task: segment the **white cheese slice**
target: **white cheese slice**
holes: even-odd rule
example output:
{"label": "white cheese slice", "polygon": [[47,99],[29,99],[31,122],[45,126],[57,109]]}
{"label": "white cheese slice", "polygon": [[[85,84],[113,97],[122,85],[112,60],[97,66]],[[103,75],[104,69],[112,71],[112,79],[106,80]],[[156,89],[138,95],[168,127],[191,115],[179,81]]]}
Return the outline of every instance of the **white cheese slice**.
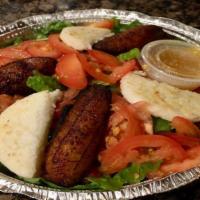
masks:
{"label": "white cheese slice", "polygon": [[52,118],[55,106],[55,100],[60,96],[60,92],[61,91],[57,90],[53,92],[44,91],[37,93],[35,93],[20,100],[19,100],[7,108],[0,116],[0,162],[4,165],[11,171],[20,176],[24,177],[31,178],[37,175],[40,169],[42,161],[44,157],[43,154],[45,146],[47,142],[49,126]]}
{"label": "white cheese slice", "polygon": [[152,115],[157,116],[170,121],[176,116],[180,116],[184,117],[193,121],[200,121],[200,94],[191,91],[185,90],[180,89],[169,85],[165,83],[163,83],[140,76],[132,72],[123,77],[120,84],[122,94],[127,101],[131,103],[135,103],[139,101],[145,101],[149,104],[148,108]]}
{"label": "white cheese slice", "polygon": [[62,30],[60,34],[60,38],[63,42],[77,50],[84,50],[91,49],[93,44],[98,41],[103,39],[104,38],[113,35],[113,34],[110,29],[102,28],[87,26],[74,26],[70,27],[67,27]]}

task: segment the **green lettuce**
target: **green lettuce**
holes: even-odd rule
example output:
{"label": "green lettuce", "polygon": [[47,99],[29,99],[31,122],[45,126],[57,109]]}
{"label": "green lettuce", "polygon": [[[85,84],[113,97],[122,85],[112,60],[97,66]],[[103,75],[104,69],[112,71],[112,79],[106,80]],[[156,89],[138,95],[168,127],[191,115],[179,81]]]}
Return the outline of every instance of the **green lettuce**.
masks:
{"label": "green lettuce", "polygon": [[143,25],[137,20],[133,21],[129,23],[121,23],[121,21],[119,19],[115,18],[114,19],[114,25],[112,30],[114,33],[118,33],[129,29],[137,27],[141,25]]}
{"label": "green lettuce", "polygon": [[171,122],[167,120],[157,117],[153,117],[153,126],[154,132],[164,132],[171,131],[172,129]]}
{"label": "green lettuce", "polygon": [[35,75],[31,76],[27,79],[26,84],[30,89],[31,87],[34,91],[38,92],[40,91],[47,90],[52,91],[56,89],[63,89],[63,86],[62,85],[58,83],[57,79],[54,77],[44,75],[37,73]]}
{"label": "green lettuce", "polygon": [[35,32],[35,37],[36,39],[40,39],[47,38],[49,34],[53,33],[57,33],[62,31],[63,28],[70,26],[72,26],[72,23],[71,23],[67,21],[62,21],[58,20],[60,21],[55,21],[48,24],[42,27],[36,31]]}
{"label": "green lettuce", "polygon": [[154,162],[147,162],[140,164],[135,163],[131,165],[112,176],[109,175],[97,178],[95,177],[87,177],[86,179],[87,183],[84,184],[66,188],[67,187],[60,186],[56,184],[41,177],[33,178],[26,178],[19,176],[17,176],[8,170],[5,166],[0,163],[0,172],[2,172],[13,177],[28,183],[43,186],[49,187],[54,189],[58,189],[62,191],[77,190],[116,190],[120,189],[125,185],[138,183],[144,180],[149,173],[157,171],[160,167],[162,161],[158,161]]}
{"label": "green lettuce", "polygon": [[19,37],[16,37],[13,43],[15,45],[17,45],[21,43],[22,41],[23,43],[23,39],[22,38],[18,36]]}
{"label": "green lettuce", "polygon": [[24,40],[33,39],[26,36],[25,37],[17,36],[17,37],[9,39],[4,40],[0,42],[0,48],[3,48],[14,45],[18,45],[19,44]]}
{"label": "green lettuce", "polygon": [[67,190],[67,188],[60,186],[57,185],[51,182],[46,180],[46,179],[40,177],[36,178],[26,178],[18,176],[17,178],[31,184],[39,185],[48,187],[56,189]]}
{"label": "green lettuce", "polygon": [[138,48],[134,48],[129,51],[125,53],[120,54],[117,56],[120,61],[127,61],[132,59],[139,58],[140,54],[140,50]]}
{"label": "green lettuce", "polygon": [[20,179],[26,182],[33,184],[45,186],[50,187],[55,189],[59,189],[63,191],[72,190],[117,190],[121,188],[125,185],[138,183],[144,180],[149,173],[157,171],[160,167],[162,161],[159,161],[155,162],[147,162],[140,164],[132,164],[126,168],[117,173],[113,176],[109,176],[109,175],[97,178],[93,177],[87,177],[86,179],[88,183],[80,185],[78,185],[68,188],[63,187],[55,184],[42,178],[29,178],[17,177]]}
{"label": "green lettuce", "polygon": [[2,48],[13,45],[17,45],[26,40],[42,39],[47,38],[49,34],[53,33],[57,33],[61,32],[63,28],[70,26],[74,25],[73,24],[65,20],[61,21],[62,20],[58,20],[48,23],[48,24],[43,26],[37,30],[29,30],[26,35],[25,33],[23,36],[17,36],[17,37],[2,41],[1,40],[0,47],[1,48]]}
{"label": "green lettuce", "polygon": [[41,177],[35,178],[26,178],[19,176],[16,175],[12,172],[0,162],[0,172],[10,176],[26,182],[32,184],[34,184],[48,187],[52,188],[57,189],[67,190],[67,188],[60,186],[56,185],[56,184],[49,181]]}
{"label": "green lettuce", "polygon": [[140,164],[132,164],[126,168],[122,170],[113,176],[105,176],[98,178],[90,177],[86,178],[89,183],[82,185],[77,185],[71,188],[71,189],[75,189],[80,190],[88,189],[95,190],[93,189],[100,190],[117,190],[121,188],[125,185],[138,183],[144,180],[149,173],[157,171],[160,167],[162,161],[158,161],[156,162],[147,162]]}

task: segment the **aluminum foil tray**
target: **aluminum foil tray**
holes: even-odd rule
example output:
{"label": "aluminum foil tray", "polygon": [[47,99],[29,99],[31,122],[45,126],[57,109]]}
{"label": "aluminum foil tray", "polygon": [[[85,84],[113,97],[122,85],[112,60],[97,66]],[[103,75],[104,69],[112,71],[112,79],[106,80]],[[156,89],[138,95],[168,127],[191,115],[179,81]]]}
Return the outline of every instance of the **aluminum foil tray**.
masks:
{"label": "aluminum foil tray", "polygon": [[[159,193],[171,190],[187,184],[200,178],[200,166],[187,171],[170,175],[161,179],[156,179],[150,180],[137,184],[125,186],[121,190],[115,191],[110,191],[98,192],[85,190],[83,191],[69,191],[65,192],[35,185],[29,184],[0,173],[0,191],[7,193],[17,193],[32,197],[41,200],[43,199],[48,200],[109,200],[113,199],[117,200],[122,199],[132,199],[138,197]],[[197,45],[200,46],[200,30],[191,27],[174,20],[166,18],[149,16],[138,12],[130,11],[111,10],[103,9],[93,9],[91,10],[75,10],[52,14],[48,14],[29,17],[18,20],[10,24],[4,26],[0,26],[0,44],[17,36],[21,36],[31,34],[31,31],[40,27],[44,24],[57,20],[62,20],[66,19],[72,22],[77,23],[96,21],[107,18],[117,17],[124,22],[128,22],[136,19],[145,24],[153,24],[162,27],[167,32],[179,38]]]}

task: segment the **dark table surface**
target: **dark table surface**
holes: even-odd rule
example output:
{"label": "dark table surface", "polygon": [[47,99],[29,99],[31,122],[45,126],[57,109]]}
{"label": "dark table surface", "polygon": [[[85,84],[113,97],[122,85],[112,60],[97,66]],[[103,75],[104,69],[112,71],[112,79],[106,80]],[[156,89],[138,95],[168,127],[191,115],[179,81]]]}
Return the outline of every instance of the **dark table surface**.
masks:
{"label": "dark table surface", "polygon": [[[47,13],[52,13],[65,10],[74,9],[102,8],[118,9],[129,10],[133,10],[145,13],[150,15],[167,17],[178,20],[184,23],[195,27],[200,28],[200,0],[95,0],[91,1],[85,0],[0,0],[0,25],[2,25],[24,17],[38,14]],[[137,199],[138,200],[200,200],[200,180],[176,190],[170,192]],[[24,200],[29,199],[20,195],[4,194],[0,194],[0,200],[18,200],[16,199]]]}

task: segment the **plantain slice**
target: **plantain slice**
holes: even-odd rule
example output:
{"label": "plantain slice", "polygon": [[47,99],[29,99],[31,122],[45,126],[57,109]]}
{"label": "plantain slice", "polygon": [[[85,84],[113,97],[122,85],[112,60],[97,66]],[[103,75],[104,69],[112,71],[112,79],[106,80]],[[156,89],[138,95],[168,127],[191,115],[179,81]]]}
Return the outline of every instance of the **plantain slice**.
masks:
{"label": "plantain slice", "polygon": [[55,137],[52,139],[47,149],[46,161],[45,162],[44,177],[51,181],[64,186],[70,186],[80,181],[84,177],[91,167],[91,166],[96,159],[98,154],[98,149],[101,142],[105,135],[104,133],[109,113],[111,100],[111,91],[103,87],[96,86],[92,86],[85,90],[78,96],[77,100],[72,108],[69,112]]}
{"label": "plantain slice", "polygon": [[99,50],[115,55],[126,52],[132,49],[133,48],[137,48],[141,49],[144,45],[150,42],[155,40],[172,38],[173,37],[169,35],[163,31],[160,27],[152,25],[142,25],[137,27],[117,34],[113,36],[107,37],[102,40],[99,41],[93,45],[93,48]]}

